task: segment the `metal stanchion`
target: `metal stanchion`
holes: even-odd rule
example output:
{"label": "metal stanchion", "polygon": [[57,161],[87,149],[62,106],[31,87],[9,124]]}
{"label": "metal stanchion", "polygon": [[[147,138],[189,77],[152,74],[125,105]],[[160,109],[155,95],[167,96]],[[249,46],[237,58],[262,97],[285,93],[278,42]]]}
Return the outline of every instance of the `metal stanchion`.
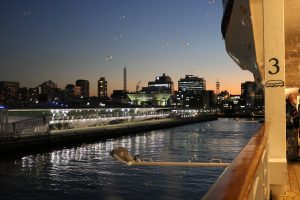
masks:
{"label": "metal stanchion", "polygon": [[6,108],[5,113],[6,118],[5,125],[5,133],[8,133],[8,111]]}
{"label": "metal stanchion", "polygon": [[0,116],[1,130],[1,139],[2,139],[4,135],[3,134],[4,130],[3,123],[3,112],[4,111],[0,110]]}

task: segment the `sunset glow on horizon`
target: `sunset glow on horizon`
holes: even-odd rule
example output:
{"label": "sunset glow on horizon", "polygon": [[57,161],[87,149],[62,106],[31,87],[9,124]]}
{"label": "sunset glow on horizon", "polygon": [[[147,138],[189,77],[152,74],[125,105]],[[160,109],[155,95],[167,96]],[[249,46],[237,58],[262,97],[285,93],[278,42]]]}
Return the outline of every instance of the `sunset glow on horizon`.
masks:
{"label": "sunset glow on horizon", "polygon": [[220,30],[223,9],[221,0],[216,0],[212,2],[208,0],[198,1],[171,0],[159,1],[137,0],[124,1],[118,0],[111,1],[99,0],[91,0],[83,1],[79,0],[65,1],[12,0],[0,2],[0,22],[1,26],[0,35],[0,68],[5,70],[0,73],[0,81],[19,81],[21,87],[35,87],[47,80],[51,80],[63,89],[68,84],[74,84],[77,79],[90,80],[90,94],[93,96],[97,94],[97,80],[101,77],[105,77],[108,82],[108,93],[123,88],[123,68],[127,67],[127,83],[129,91],[135,91],[136,85],[141,80],[141,87],[147,86],[148,81],[152,81],[156,76],[160,76],[164,73],[172,78],[176,91],[178,80],[189,74],[205,78],[207,85],[207,90],[215,90],[215,83],[218,79],[221,84],[221,90],[226,90],[233,94],[240,94],[241,83],[247,81],[253,81],[252,74],[239,68],[228,56]]}

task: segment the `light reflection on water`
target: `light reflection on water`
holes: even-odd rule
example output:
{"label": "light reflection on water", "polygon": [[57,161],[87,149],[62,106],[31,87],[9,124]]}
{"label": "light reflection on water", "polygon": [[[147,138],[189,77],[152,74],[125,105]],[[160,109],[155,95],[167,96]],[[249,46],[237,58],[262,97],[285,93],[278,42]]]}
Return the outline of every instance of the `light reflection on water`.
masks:
{"label": "light reflection on water", "polygon": [[218,158],[225,162],[231,162],[241,149],[261,125],[256,122],[237,121],[230,119],[220,119],[216,121],[207,122],[139,134],[92,144],[85,144],[79,147],[70,148],[37,155],[30,155],[20,159],[0,161],[0,196],[9,199],[104,199],[110,200],[125,199],[200,199],[223,171],[221,168],[158,167],[125,166],[118,163],[109,156],[109,151],[118,146],[125,146],[133,155],[138,154],[161,161],[177,161],[208,162],[213,158]]}

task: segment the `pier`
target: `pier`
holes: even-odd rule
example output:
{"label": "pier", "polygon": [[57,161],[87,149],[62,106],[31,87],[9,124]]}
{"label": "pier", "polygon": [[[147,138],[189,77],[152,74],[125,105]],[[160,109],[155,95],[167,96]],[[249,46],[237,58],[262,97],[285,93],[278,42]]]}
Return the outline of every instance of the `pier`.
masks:
{"label": "pier", "polygon": [[[28,152],[56,147],[68,146],[124,136],[153,130],[162,129],[203,121],[216,120],[217,118],[215,110],[174,110],[166,109],[162,110],[158,108],[143,109],[137,108],[119,108],[117,109],[71,109],[67,110],[63,109],[50,110],[52,109],[34,110],[7,110],[2,112],[2,119],[4,119],[1,124],[2,131],[1,138],[0,155],[4,156],[8,153]],[[34,115],[38,116],[38,113],[44,113],[43,117],[28,118],[28,116]],[[42,121],[47,119],[51,120]],[[18,121],[17,119],[23,119]]]}

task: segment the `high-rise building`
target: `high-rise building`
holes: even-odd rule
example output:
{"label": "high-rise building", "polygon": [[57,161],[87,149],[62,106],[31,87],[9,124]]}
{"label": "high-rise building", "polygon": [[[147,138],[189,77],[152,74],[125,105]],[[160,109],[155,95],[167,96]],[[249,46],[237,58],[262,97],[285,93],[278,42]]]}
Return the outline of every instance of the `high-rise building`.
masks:
{"label": "high-rise building", "polygon": [[11,104],[16,103],[18,98],[19,82],[5,81],[0,81],[0,103],[4,103]]}
{"label": "high-rise building", "polygon": [[89,82],[90,81],[86,80],[78,79],[80,80],[76,80],[76,86],[80,87],[80,96],[82,96],[84,98],[88,98],[89,96]]}
{"label": "high-rise building", "polygon": [[39,85],[39,94],[45,94],[52,93],[52,90],[56,88],[57,88],[57,86],[53,81],[49,80],[50,81],[47,81]]}
{"label": "high-rise building", "polygon": [[100,98],[105,97],[106,99],[107,95],[107,80],[106,82],[105,77],[100,77],[100,79],[98,81],[98,97],[102,97]]}
{"label": "high-rise building", "polygon": [[126,92],[127,92],[127,70],[125,66],[123,69],[123,91]]}
{"label": "high-rise building", "polygon": [[28,102],[31,103],[36,102],[38,99],[39,93],[38,95],[39,88],[37,87],[35,88],[28,88]]}
{"label": "high-rise building", "polygon": [[111,95],[111,99],[113,104],[117,104],[121,105],[120,104],[124,105],[124,104],[128,105],[128,99],[129,101],[127,94],[129,92],[122,90],[113,90],[112,94]]}
{"label": "high-rise building", "polygon": [[206,80],[205,82],[204,78],[200,78],[196,76],[190,75],[186,75],[185,78],[181,78],[178,82],[178,89],[179,93],[186,92],[192,94],[199,94],[201,91],[206,90]]}
{"label": "high-rise building", "polygon": [[74,96],[78,97],[79,96],[81,95],[81,90],[80,86],[75,86],[74,89]]}
{"label": "high-rise building", "polygon": [[73,84],[67,84],[65,87],[65,94],[67,98],[71,98],[72,97],[76,95],[74,95],[75,93],[75,85]]}
{"label": "high-rise building", "polygon": [[[206,103],[205,105],[204,100],[207,99],[204,92],[206,91],[206,82],[204,78],[200,78],[196,76],[190,75],[186,75],[185,78],[181,78],[178,82],[178,93],[176,99],[181,103],[178,103],[184,107],[199,107],[210,106],[210,103]],[[206,102],[210,101],[206,100]]]}
{"label": "high-rise building", "polygon": [[41,101],[56,101],[61,100],[62,96],[61,89],[57,87],[57,83],[56,85],[53,81],[49,80],[49,81],[44,82],[38,86],[38,99]]}
{"label": "high-rise building", "polygon": [[241,83],[241,105],[245,107],[245,108],[258,109],[262,109],[264,105],[264,93],[262,88],[255,82],[254,82],[246,81],[248,82]]}
{"label": "high-rise building", "polygon": [[209,108],[215,106],[217,101],[216,100],[216,96],[214,91],[212,90],[207,90],[203,91],[202,99],[203,99],[202,101],[204,109],[205,108]]}
{"label": "high-rise building", "polygon": [[170,77],[165,75],[165,74],[164,72],[162,76],[157,76],[155,79],[155,81],[152,81],[148,82],[148,86],[149,88],[153,87],[157,87],[156,88],[161,91],[166,91],[173,92],[174,90],[174,84]]}
{"label": "high-rise building", "polygon": [[18,94],[18,101],[23,103],[27,103],[26,102],[28,99],[28,88],[24,87],[20,88],[19,87]]}
{"label": "high-rise building", "polygon": [[220,92],[220,84],[219,80],[217,80],[216,85],[216,94],[218,95]]}

